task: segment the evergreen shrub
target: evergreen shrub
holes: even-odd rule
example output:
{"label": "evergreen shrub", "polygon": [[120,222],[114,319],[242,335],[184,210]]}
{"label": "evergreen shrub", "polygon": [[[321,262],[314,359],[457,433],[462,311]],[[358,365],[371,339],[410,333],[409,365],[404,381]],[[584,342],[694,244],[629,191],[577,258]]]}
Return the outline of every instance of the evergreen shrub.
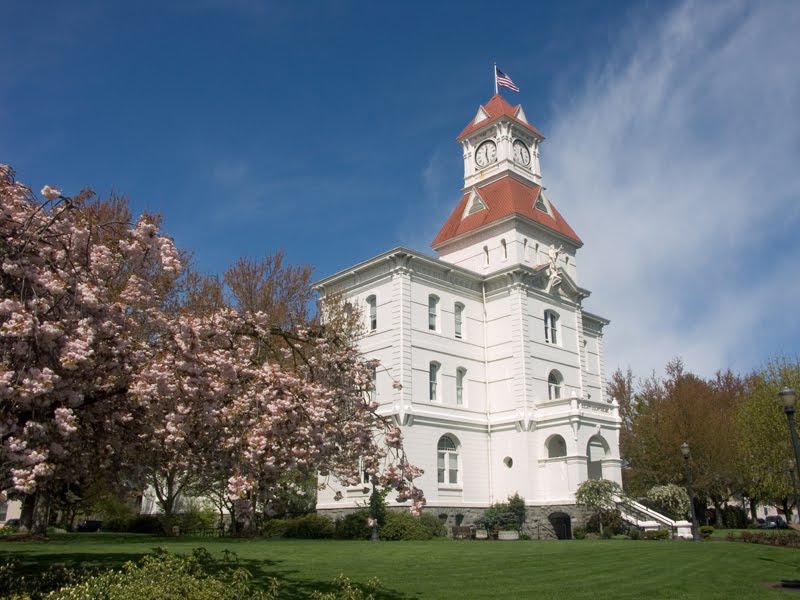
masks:
{"label": "evergreen shrub", "polygon": [[648,530],[644,532],[644,539],[649,540],[664,540],[668,539],[670,534],[669,530],[665,529],[661,529],[657,530]]}
{"label": "evergreen shrub", "polygon": [[419,518],[420,523],[429,531],[432,537],[447,537],[447,529],[444,523],[440,518],[429,513],[423,513]]}
{"label": "evergreen shrub", "polygon": [[371,534],[371,530],[368,526],[367,521],[369,517],[367,511],[361,510],[347,515],[337,520],[335,526],[334,537],[337,539],[343,539],[360,540],[369,539]]}
{"label": "evergreen shrub", "polygon": [[420,519],[415,517],[406,511],[401,512],[388,512],[386,516],[386,520],[383,526],[379,530],[379,537],[384,540],[394,541],[411,540],[429,540],[432,536],[431,532],[422,523]]}
{"label": "evergreen shrub", "polygon": [[586,528],[587,532],[596,533],[600,533],[600,519],[602,519],[603,527],[603,534],[607,531],[611,534],[623,534],[627,532],[629,528],[628,524],[624,520],[619,510],[615,509],[611,510],[601,510],[593,514],[588,521]]}
{"label": "evergreen shrub", "polygon": [[286,520],[286,527],[283,533],[283,537],[289,538],[310,539],[324,539],[334,537],[334,522],[328,517],[314,513]]}

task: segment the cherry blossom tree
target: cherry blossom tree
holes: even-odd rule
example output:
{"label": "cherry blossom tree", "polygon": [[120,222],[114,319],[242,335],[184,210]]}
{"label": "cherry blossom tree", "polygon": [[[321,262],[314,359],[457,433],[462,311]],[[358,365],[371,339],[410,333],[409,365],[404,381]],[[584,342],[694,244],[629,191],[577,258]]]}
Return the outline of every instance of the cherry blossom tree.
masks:
{"label": "cherry blossom tree", "polygon": [[[95,202],[90,191],[70,198],[45,185],[42,202],[15,180],[11,168],[1,166],[0,175],[0,461],[3,487],[36,498],[32,521],[35,530],[44,530],[48,494],[105,471],[130,477],[116,484],[136,487],[148,473],[162,478],[162,505],[169,506],[193,476],[225,483],[227,496],[249,531],[255,506],[273,498],[286,473],[293,470],[307,476],[317,472],[356,482],[359,459],[380,484],[397,489],[401,500],[412,500],[412,511],[419,511],[425,499],[412,482],[421,472],[406,461],[399,429],[379,415],[368,394],[374,362],[360,358],[350,318],[309,327],[302,311],[310,270],[282,271],[280,262],[239,263],[225,276],[234,293],[238,310],[227,308],[216,277],[200,277],[187,281],[183,291],[200,297],[205,289],[214,291],[195,311],[180,295],[181,256],[169,238],[160,232],[158,218],[145,215],[132,224],[124,204]],[[254,271],[273,287],[248,287],[246,279]],[[262,310],[277,305],[274,315]]]}
{"label": "cherry blossom tree", "polygon": [[[371,384],[372,361],[363,361],[352,338],[340,336],[336,327],[324,326],[288,332],[274,327],[266,313],[241,313],[228,308],[206,316],[183,315],[172,323],[160,352],[140,374],[132,390],[133,396],[150,411],[162,411],[164,421],[153,439],[173,452],[174,461],[183,460],[185,470],[196,469],[212,481],[224,481],[245,534],[253,531],[252,517],[259,502],[267,502],[277,494],[283,474],[293,470],[307,475],[317,471],[357,482],[359,460],[384,485],[396,488],[400,499],[412,499],[412,510],[419,511],[423,502],[422,492],[412,482],[421,472],[405,460],[400,430],[378,414],[377,407],[366,393]],[[282,360],[274,360],[275,352],[283,354]]]}
{"label": "cherry blossom tree", "polygon": [[[159,233],[158,219],[144,215],[132,225],[100,222],[104,211],[97,209],[88,190],[70,199],[48,185],[42,189],[40,202],[28,188],[15,181],[12,169],[0,165],[0,402],[0,438],[2,445],[3,487],[45,499],[48,483],[71,468],[98,469],[111,465],[123,450],[124,434],[133,417],[127,393],[132,377],[153,351],[148,331],[162,323],[163,284],[178,276],[181,264],[172,240]],[[43,529],[44,504],[38,502],[34,529]]]}

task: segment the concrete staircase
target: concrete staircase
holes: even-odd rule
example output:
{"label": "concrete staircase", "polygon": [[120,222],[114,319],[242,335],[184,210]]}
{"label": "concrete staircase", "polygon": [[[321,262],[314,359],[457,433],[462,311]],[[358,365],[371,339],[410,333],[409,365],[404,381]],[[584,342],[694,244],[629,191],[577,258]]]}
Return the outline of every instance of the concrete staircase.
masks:
{"label": "concrete staircase", "polygon": [[646,531],[651,530],[667,529],[671,531],[673,537],[688,539],[692,539],[691,522],[684,520],[673,520],[633,500],[615,497],[614,501],[624,520]]}

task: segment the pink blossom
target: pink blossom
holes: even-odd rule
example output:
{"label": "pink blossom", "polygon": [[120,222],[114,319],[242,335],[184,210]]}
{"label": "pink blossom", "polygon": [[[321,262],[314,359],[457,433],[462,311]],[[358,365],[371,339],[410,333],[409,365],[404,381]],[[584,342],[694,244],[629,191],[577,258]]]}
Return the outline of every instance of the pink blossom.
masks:
{"label": "pink blossom", "polygon": [[42,196],[49,200],[54,200],[60,197],[61,193],[59,190],[48,185],[45,185],[40,192]]}

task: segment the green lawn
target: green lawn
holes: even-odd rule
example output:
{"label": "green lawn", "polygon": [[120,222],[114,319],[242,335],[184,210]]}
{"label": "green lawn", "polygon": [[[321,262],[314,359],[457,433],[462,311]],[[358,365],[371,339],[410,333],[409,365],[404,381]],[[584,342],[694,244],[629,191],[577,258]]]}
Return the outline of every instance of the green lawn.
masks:
{"label": "green lawn", "polygon": [[53,562],[84,562],[108,567],[136,558],[160,545],[180,554],[202,545],[221,559],[223,549],[233,550],[258,583],[273,575],[281,581],[282,598],[307,598],[313,589],[328,590],[328,583],[341,572],[358,582],[377,576],[383,585],[382,600],[425,599],[533,598],[567,600],[575,598],[616,599],[665,598],[730,599],[798,597],[793,592],[769,589],[768,585],[783,579],[800,579],[800,550],[720,541],[702,542],[606,540],[590,541],[533,541],[501,542],[440,540],[427,542],[273,541],[202,538],[186,539],[106,534],[77,534],[57,536],[47,542],[0,542],[0,561],[13,554],[34,570]]}

